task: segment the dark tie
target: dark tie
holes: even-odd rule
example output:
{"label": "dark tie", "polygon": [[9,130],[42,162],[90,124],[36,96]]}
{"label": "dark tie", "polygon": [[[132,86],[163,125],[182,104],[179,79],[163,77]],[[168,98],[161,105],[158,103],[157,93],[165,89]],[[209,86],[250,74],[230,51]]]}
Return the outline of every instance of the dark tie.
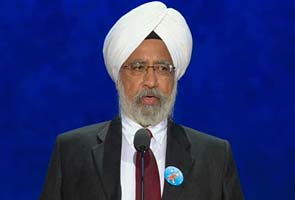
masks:
{"label": "dark tie", "polygon": [[[144,200],[161,200],[161,196],[160,183],[159,174],[157,165],[156,160],[153,153],[149,148],[145,153],[144,158],[144,187]],[[136,157],[136,200],[141,200],[141,157],[140,152],[137,152]],[[151,136],[152,138],[152,133]]]}

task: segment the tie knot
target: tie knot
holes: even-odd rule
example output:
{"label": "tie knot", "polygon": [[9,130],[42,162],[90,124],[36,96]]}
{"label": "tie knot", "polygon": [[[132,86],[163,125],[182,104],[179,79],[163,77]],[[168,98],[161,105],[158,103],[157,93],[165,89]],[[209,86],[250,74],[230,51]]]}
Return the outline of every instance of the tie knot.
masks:
{"label": "tie knot", "polygon": [[152,132],[148,129],[146,127],[146,129],[148,132],[151,139],[153,136]]}

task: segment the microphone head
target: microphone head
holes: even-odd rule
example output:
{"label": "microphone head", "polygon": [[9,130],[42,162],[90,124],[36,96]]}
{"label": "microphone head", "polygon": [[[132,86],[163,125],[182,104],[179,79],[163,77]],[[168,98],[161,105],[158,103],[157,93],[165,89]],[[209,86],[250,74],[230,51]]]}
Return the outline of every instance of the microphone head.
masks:
{"label": "microphone head", "polygon": [[137,151],[141,151],[141,152],[145,151],[149,149],[150,145],[151,138],[149,133],[147,129],[143,128],[141,129],[139,129],[136,133],[134,139],[134,147],[135,147]]}

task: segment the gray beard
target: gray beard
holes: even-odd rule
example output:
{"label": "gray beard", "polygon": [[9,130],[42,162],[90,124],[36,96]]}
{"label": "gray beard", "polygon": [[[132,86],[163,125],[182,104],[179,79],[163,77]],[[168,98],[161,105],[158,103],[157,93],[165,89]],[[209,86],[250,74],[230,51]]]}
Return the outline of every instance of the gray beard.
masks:
{"label": "gray beard", "polygon": [[[129,102],[125,94],[124,88],[119,78],[117,83],[117,87],[119,98],[120,112],[124,114],[144,127],[152,126],[157,124],[172,115],[174,105],[176,97],[177,89],[177,80],[175,82],[171,95],[167,96],[157,89],[156,88],[150,89],[146,89],[141,91],[133,98],[131,102]],[[159,105],[141,105],[141,99],[142,97],[149,94],[155,96],[159,99]]]}

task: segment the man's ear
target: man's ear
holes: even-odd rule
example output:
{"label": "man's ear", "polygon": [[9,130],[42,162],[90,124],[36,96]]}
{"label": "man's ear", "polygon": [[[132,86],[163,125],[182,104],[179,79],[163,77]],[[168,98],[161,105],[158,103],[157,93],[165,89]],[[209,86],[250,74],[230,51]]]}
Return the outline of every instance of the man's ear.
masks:
{"label": "man's ear", "polygon": [[119,88],[118,87],[121,81],[121,67],[118,74],[118,77],[115,83],[116,89],[119,90]]}

